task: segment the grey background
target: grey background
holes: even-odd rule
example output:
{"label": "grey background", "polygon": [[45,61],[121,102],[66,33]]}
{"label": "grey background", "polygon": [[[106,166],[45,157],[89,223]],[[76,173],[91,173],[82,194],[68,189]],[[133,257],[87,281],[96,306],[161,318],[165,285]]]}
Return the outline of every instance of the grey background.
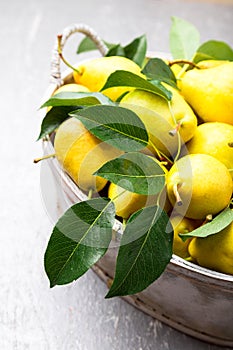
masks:
{"label": "grey background", "polygon": [[[127,43],[138,35],[147,34],[149,50],[169,51],[168,41],[171,15],[175,15],[190,21],[200,30],[202,42],[211,39],[223,40],[233,45],[232,29],[233,1],[196,1],[117,0],[91,1],[19,0],[0,2],[0,52],[1,102],[0,106],[1,132],[0,215],[0,350],[18,349],[53,350],[97,350],[118,349],[122,350],[183,349],[217,350],[219,347],[202,342],[174,330],[137,310],[120,299],[104,300],[107,288],[91,270],[78,281],[70,285],[49,289],[49,284],[43,268],[43,256],[53,225],[53,215],[46,210],[40,192],[40,165],[34,165],[32,160],[42,154],[41,144],[35,142],[39,132],[40,116],[38,110],[49,83],[50,62],[51,52],[57,34],[65,27],[73,23],[85,23],[92,26],[106,41]],[[66,54],[73,63],[76,59],[75,50],[80,36],[69,41],[66,48]],[[54,188],[46,165],[42,165],[48,184],[48,197],[52,197]]]}

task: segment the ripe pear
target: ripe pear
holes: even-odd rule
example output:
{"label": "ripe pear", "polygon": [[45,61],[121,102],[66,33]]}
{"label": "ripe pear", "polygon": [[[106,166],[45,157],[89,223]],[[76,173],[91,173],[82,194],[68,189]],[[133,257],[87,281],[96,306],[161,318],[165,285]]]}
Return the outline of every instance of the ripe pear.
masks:
{"label": "ripe pear", "polygon": [[170,218],[170,221],[172,225],[174,233],[173,240],[173,253],[183,258],[188,258],[190,254],[189,255],[188,248],[190,242],[191,242],[192,238],[189,238],[184,241],[182,239],[179,235],[180,233],[185,234],[190,232],[200,225],[200,221],[199,220],[195,220],[184,217],[178,214],[176,214]]}
{"label": "ripe pear", "polygon": [[147,196],[135,193],[128,191],[121,187],[113,183],[112,182],[109,186],[108,193],[108,197],[114,202],[116,213],[116,215],[123,218],[124,219],[128,219],[131,214],[145,206],[147,200]]}
{"label": "ripe pear", "polygon": [[216,158],[226,165],[229,170],[233,178],[233,147],[229,147],[233,142],[233,125],[225,123],[215,122],[207,122],[199,125],[193,137],[186,145],[187,149],[190,154],[199,153],[208,154]]}
{"label": "ripe pear", "polygon": [[[54,91],[52,95],[55,95],[62,92],[90,92],[90,90],[86,87],[80,84],[73,83],[70,83],[63,85],[58,88]],[[49,106],[47,109],[47,111],[51,110],[52,107]]]}
{"label": "ripe pear", "polygon": [[171,209],[171,205],[169,201],[167,196],[166,189],[162,190],[161,196],[160,194],[152,195],[145,195],[134,193],[124,189],[120,186],[113,183],[110,183],[108,191],[108,196],[114,203],[117,216],[121,217],[124,219],[128,219],[131,214],[144,207],[159,204],[159,206],[167,212]]}
{"label": "ripe pear", "polygon": [[206,69],[216,67],[225,63],[230,62],[226,60],[203,60],[197,63],[197,67],[201,69]]}
{"label": "ripe pear", "polygon": [[192,155],[187,155],[177,160],[168,172],[166,181],[169,200],[177,212],[182,215],[192,219],[205,219],[207,215],[214,215],[218,213],[229,205],[232,193],[232,179],[229,171],[225,165],[217,159],[209,155],[203,154],[190,154]]}
{"label": "ripe pear", "polygon": [[[141,67],[131,60],[125,57],[117,56],[111,56],[109,57],[101,57],[87,61],[77,67],[78,72],[76,71],[73,72],[74,81],[87,87],[93,92],[99,92],[105,84],[110,74],[117,70],[123,70],[131,72],[140,76],[145,77],[141,72]],[[131,89],[130,87],[113,87],[103,91],[103,95],[104,94],[114,101],[120,96],[127,91]]]}
{"label": "ripe pear", "polygon": [[89,192],[89,191],[98,192],[106,185],[107,180],[92,174],[97,170],[106,162],[122,154],[123,152],[104,142],[102,142],[87,130],[79,120],[75,118],[69,118],[59,126],[55,135],[54,146],[56,157],[64,169],[82,190]]}
{"label": "ripe pear", "polygon": [[191,257],[200,265],[204,267],[224,273],[229,274],[233,274],[233,222],[221,231],[217,233],[204,238],[197,237],[193,238],[193,239],[189,245],[189,252]]}
{"label": "ripe pear", "polygon": [[193,137],[197,127],[197,118],[187,103],[177,90],[167,85],[166,86],[173,94],[171,105],[173,115],[172,115],[167,102],[164,98],[152,93],[138,89],[133,90],[123,97],[120,104],[135,111],[144,123],[149,135],[150,140],[156,147],[160,151],[168,156],[176,154],[178,147],[178,140],[176,132],[177,128],[178,128],[181,139],[181,143],[185,143]]}
{"label": "ripe pear", "polygon": [[71,83],[60,86],[58,89],[56,89],[53,95],[55,95],[61,92],[66,92],[64,91],[71,92],[90,92],[90,91],[86,86],[79,84],[74,83]]}
{"label": "ripe pear", "polygon": [[205,122],[213,122],[215,121],[228,123],[233,125],[233,62],[228,62],[208,69],[199,69],[195,68],[185,73],[181,80],[179,85],[183,96],[200,118]]}

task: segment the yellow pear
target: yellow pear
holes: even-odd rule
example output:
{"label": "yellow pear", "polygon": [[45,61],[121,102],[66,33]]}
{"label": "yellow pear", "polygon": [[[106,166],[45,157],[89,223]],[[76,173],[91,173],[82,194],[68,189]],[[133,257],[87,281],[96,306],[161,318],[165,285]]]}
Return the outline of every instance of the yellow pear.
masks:
{"label": "yellow pear", "polygon": [[189,238],[184,241],[182,239],[179,235],[181,232],[181,234],[185,234],[190,232],[194,230],[200,224],[200,220],[195,220],[184,217],[178,214],[176,214],[170,218],[170,221],[172,225],[174,231],[173,242],[173,253],[183,258],[188,258],[190,254],[189,255],[188,248],[190,242],[191,242],[192,238]]}
{"label": "yellow pear", "polygon": [[190,155],[186,155],[175,162],[167,174],[167,186],[168,196],[171,203],[175,208],[178,213],[189,218],[196,219],[205,219],[207,215],[213,215],[218,213],[229,205],[232,194],[232,179],[229,171],[224,164],[217,159],[209,155],[203,154],[192,154]]}
{"label": "yellow pear", "polygon": [[70,84],[66,84],[61,86],[57,89],[55,90],[54,95],[58,94],[58,93],[67,91],[68,92],[90,92],[90,90],[85,86],[80,84],[72,83],[68,83]]}
{"label": "yellow pear", "polygon": [[162,192],[160,196],[159,194],[153,195],[145,195],[134,193],[124,189],[120,186],[113,183],[110,183],[108,191],[108,197],[113,200],[115,205],[116,215],[121,217],[127,220],[131,214],[144,207],[159,204],[161,208],[167,212],[171,209],[171,205],[168,199],[167,194],[165,188]]}
{"label": "yellow pear", "polygon": [[170,67],[174,74],[176,78],[179,78],[182,71],[182,66],[176,63],[174,64]]}
{"label": "yellow pear", "polygon": [[200,265],[204,267],[224,273],[229,274],[233,274],[233,222],[224,229],[218,233],[209,236],[204,238],[197,237],[193,238],[193,239],[189,245],[189,252],[191,257]]}
{"label": "yellow pear", "polygon": [[[117,56],[112,56],[108,57],[101,57],[87,61],[77,67],[78,72],[76,71],[73,72],[74,81],[87,87],[93,92],[99,92],[105,84],[110,74],[117,70],[123,70],[131,72],[140,76],[143,77],[145,76],[141,73],[141,67],[131,60],[125,57]],[[124,93],[130,90],[130,87],[115,87],[104,90],[103,93],[114,101]]]}
{"label": "yellow pear", "polygon": [[200,153],[208,154],[216,158],[226,165],[229,170],[233,178],[233,147],[229,147],[233,142],[233,125],[225,123],[215,122],[208,122],[199,125],[192,139],[186,144],[189,154]]}
{"label": "yellow pear", "polygon": [[116,215],[121,217],[125,219],[128,219],[131,214],[145,206],[147,200],[147,196],[135,193],[128,191],[121,187],[113,183],[112,182],[109,186],[108,193],[108,197],[113,200],[113,201],[115,205]]}
{"label": "yellow pear", "polygon": [[64,169],[82,190],[89,192],[90,191],[99,192],[106,185],[107,180],[92,174],[106,162],[122,154],[123,152],[104,142],[102,142],[88,131],[78,119],[74,118],[69,118],[60,125],[55,135],[54,145],[56,157]]}
{"label": "yellow pear", "polygon": [[120,104],[135,111],[144,123],[149,135],[150,140],[156,147],[160,151],[169,156],[176,154],[178,147],[178,139],[175,130],[178,128],[182,142],[184,143],[191,139],[194,134],[197,127],[197,119],[192,110],[177,90],[166,85],[167,88],[171,91],[173,95],[171,103],[171,110],[169,109],[168,102],[163,98],[155,94],[137,89],[133,90],[123,97]]}
{"label": "yellow pear", "polygon": [[229,62],[207,69],[199,69],[195,68],[185,73],[180,82],[181,93],[197,114],[204,122],[211,122],[215,121],[228,123],[233,125],[233,62]]}
{"label": "yellow pear", "polygon": [[197,67],[201,69],[206,69],[216,67],[225,63],[230,62],[226,60],[203,60],[197,63]]}
{"label": "yellow pear", "polygon": [[[90,90],[86,87],[80,84],[73,83],[69,83],[64,85],[63,85],[57,88],[52,95],[55,95],[62,92],[90,92]],[[48,112],[52,107],[49,106],[47,109]]]}

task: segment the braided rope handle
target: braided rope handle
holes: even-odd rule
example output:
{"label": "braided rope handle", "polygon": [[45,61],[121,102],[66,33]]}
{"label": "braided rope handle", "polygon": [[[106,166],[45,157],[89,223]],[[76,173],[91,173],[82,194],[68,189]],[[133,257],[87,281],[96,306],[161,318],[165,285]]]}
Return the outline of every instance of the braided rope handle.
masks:
{"label": "braided rope handle", "polygon": [[[93,29],[88,26],[84,24],[75,24],[65,28],[60,36],[61,38],[61,48],[62,50],[64,46],[69,37],[75,33],[81,33],[85,35],[91,39],[95,44],[97,48],[103,56],[107,53],[108,49],[107,47],[98,35]],[[58,50],[58,42],[57,39],[52,53],[51,66],[51,73],[50,78],[51,82],[57,84],[55,85],[59,86],[63,84],[63,82],[61,78],[61,70],[60,66],[61,60]]]}

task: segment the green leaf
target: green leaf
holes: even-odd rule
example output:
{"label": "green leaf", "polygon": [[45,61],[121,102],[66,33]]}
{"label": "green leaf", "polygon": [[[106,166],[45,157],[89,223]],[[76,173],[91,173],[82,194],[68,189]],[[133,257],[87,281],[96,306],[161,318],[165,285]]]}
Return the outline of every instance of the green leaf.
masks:
{"label": "green leaf", "polygon": [[230,224],[233,220],[233,210],[229,208],[226,208],[211,221],[186,234],[179,234],[179,235],[184,241],[190,237],[201,237],[203,238],[213,234],[215,234],[221,231]]}
{"label": "green leaf", "polygon": [[54,228],[45,253],[45,269],[50,281],[50,287],[57,285],[69,283],[83,275],[86,271],[102,257],[106,252],[112,237],[112,229],[115,218],[115,212],[113,203],[106,198],[97,198],[78,203],[69,208],[65,213],[58,221]]}
{"label": "green leaf", "polygon": [[[109,49],[105,56],[121,56],[129,58],[140,66],[143,64],[146,55],[147,45],[146,37],[147,36],[143,35],[141,36],[136,38],[126,46],[122,46],[122,45],[118,43],[118,44],[109,43],[105,41],[103,41],[104,43],[107,47]],[[89,37],[85,37],[80,43],[78,47],[77,52],[78,54],[94,50],[98,49],[97,48],[95,44]]]}
{"label": "green leaf", "polygon": [[165,174],[159,163],[151,157],[141,153],[137,152],[130,152],[132,153],[127,153],[104,164],[95,174],[104,178],[116,184],[129,191],[136,193],[147,195],[155,194],[161,191],[165,184]]}
{"label": "green leaf", "polygon": [[145,66],[142,71],[143,75],[144,73],[148,79],[153,83],[154,79],[155,81],[164,82],[172,86],[173,87],[177,88],[176,82],[176,78],[173,72],[170,68],[162,59],[158,58],[151,58],[153,59],[149,59],[149,60]]}
{"label": "green leaf", "polygon": [[197,49],[200,44],[200,37],[199,33],[195,27],[190,23],[184,20],[174,16],[172,18],[172,23],[170,31],[170,50],[174,59],[183,59],[191,61],[196,52]]}
{"label": "green leaf", "polygon": [[139,65],[140,67],[143,64],[146,56],[147,44],[146,36],[144,35],[137,38],[136,38],[130,43],[124,47],[119,44],[117,44],[111,47],[107,53],[106,56],[122,56],[127,58],[133,61]]}
{"label": "green leaf", "polygon": [[146,56],[147,46],[147,40],[145,35],[143,35],[139,37],[134,39],[131,43],[124,47],[125,52],[125,56],[130,59],[136,63],[140,66],[142,66],[144,62]]}
{"label": "green leaf", "polygon": [[154,93],[160,96],[169,101],[172,99],[172,93],[168,90],[161,84],[159,84],[156,86],[152,84],[152,83],[141,77],[131,72],[126,71],[122,70],[118,70],[114,72],[108,77],[108,78],[104,86],[101,90],[102,91],[112,87],[122,86],[126,86],[136,88]]}
{"label": "green leaf", "polygon": [[224,42],[212,40],[211,40],[202,44],[197,50],[197,52],[194,58],[194,62],[197,63],[203,60],[226,60],[233,61],[233,51],[231,47],[227,44]]}
{"label": "green leaf", "polygon": [[170,260],[172,255],[172,250],[173,232],[167,215],[160,207],[155,206],[144,208],[132,215],[127,224],[121,240],[119,251],[117,258],[116,271],[113,283],[106,297],[107,298],[118,296],[128,295],[137,293],[145,289],[152,283],[162,274]]}
{"label": "green leaf", "polygon": [[48,135],[58,128],[61,123],[66,120],[69,116],[69,112],[70,112],[75,109],[75,111],[78,107],[77,105],[76,108],[75,108],[71,106],[65,106],[61,107],[54,107],[47,112],[41,124],[41,128],[40,133],[37,140],[39,140]]}
{"label": "green leaf", "polygon": [[125,53],[124,48],[119,44],[115,44],[117,45],[112,46],[108,51],[105,56],[107,57],[114,56],[121,56],[125,57]]}
{"label": "green leaf", "polygon": [[65,91],[56,94],[49,98],[40,108],[42,108],[50,106],[81,106],[101,104],[113,104],[113,102],[107,97],[101,93],[97,92],[71,92]]}
{"label": "green leaf", "polygon": [[[78,54],[90,51],[96,50],[97,48],[97,47],[93,41],[89,37],[85,37],[80,43],[76,52]],[[104,43],[109,49],[114,46],[116,45],[114,44],[109,43],[105,41],[104,41]]]}
{"label": "green leaf", "polygon": [[71,112],[70,116],[78,118],[90,132],[103,141],[104,141],[117,148],[127,152],[140,150],[147,146],[148,142],[148,135],[145,126],[137,115],[132,111],[126,108],[115,106],[99,105],[101,106],[94,106]]}

